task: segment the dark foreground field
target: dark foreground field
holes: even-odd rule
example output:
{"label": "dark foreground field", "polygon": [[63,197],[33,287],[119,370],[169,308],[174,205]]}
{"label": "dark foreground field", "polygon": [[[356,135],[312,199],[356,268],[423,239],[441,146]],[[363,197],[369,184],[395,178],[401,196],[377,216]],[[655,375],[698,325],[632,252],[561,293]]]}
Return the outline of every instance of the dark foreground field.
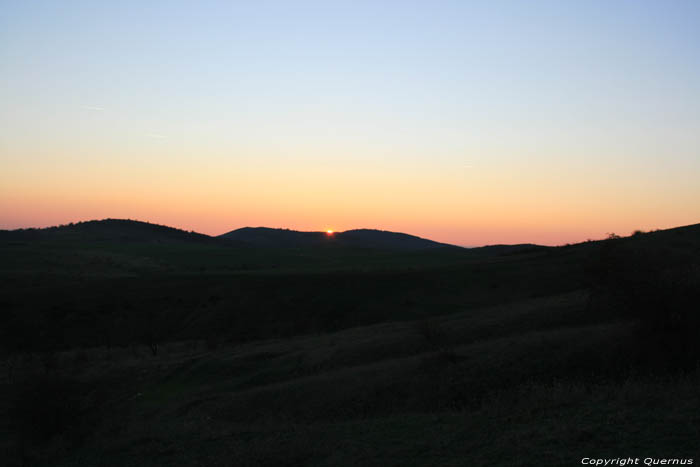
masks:
{"label": "dark foreground field", "polygon": [[0,455],[2,465],[84,465],[88,466],[197,465],[251,466],[412,465],[581,465],[581,458],[700,459],[699,289],[700,227],[695,226],[555,248],[527,246],[462,249],[445,247],[411,251],[326,245],[275,249],[156,229],[115,232],[112,224],[106,233],[67,228],[50,232],[4,232],[0,235],[3,371],[0,377]]}

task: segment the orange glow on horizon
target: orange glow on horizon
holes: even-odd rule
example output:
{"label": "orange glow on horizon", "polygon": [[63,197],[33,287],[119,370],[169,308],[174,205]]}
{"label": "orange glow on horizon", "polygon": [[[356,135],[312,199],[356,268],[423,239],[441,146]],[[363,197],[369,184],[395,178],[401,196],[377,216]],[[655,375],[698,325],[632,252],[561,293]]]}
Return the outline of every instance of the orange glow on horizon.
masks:
{"label": "orange glow on horizon", "polygon": [[[700,217],[696,201],[700,192],[691,171],[662,197],[658,197],[654,179],[606,180],[580,169],[576,178],[567,175],[562,168],[540,165],[534,174],[523,177],[521,168],[484,167],[464,173],[419,164],[397,168],[377,162],[369,172],[361,165],[310,164],[270,166],[251,164],[243,167],[228,161],[214,168],[199,165],[194,161],[174,160],[171,164],[152,171],[112,161],[96,167],[88,165],[72,170],[59,166],[54,170],[37,170],[33,165],[15,164],[0,176],[0,229],[44,227],[81,221],[110,218],[136,219],[211,235],[220,235],[240,227],[261,226],[306,231],[336,232],[365,228],[401,232],[441,242],[465,246],[526,243],[557,245],[604,238],[609,231],[625,236],[637,229],[646,230],[661,229],[697,223]],[[260,191],[260,180],[264,180],[268,190]],[[357,190],[359,180],[364,189]]]}

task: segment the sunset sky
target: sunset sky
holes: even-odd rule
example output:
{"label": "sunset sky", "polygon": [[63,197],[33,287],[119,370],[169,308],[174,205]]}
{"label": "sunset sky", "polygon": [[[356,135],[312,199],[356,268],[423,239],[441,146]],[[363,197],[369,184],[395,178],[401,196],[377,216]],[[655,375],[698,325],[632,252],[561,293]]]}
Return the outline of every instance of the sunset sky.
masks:
{"label": "sunset sky", "polygon": [[311,230],[373,228],[405,232],[455,244],[523,243],[560,244],[634,231],[700,223],[700,1],[545,1],[537,2],[347,1],[40,2],[0,0],[0,229],[46,226],[99,218],[133,218],[216,235],[247,225]]}

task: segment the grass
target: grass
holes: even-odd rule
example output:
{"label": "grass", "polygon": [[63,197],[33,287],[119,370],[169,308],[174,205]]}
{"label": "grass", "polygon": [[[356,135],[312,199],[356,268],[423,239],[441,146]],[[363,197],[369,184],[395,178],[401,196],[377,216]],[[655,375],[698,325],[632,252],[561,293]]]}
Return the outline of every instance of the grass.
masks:
{"label": "grass", "polygon": [[625,322],[591,323],[585,312],[586,294],[579,292],[441,316],[434,321],[450,344],[455,358],[445,358],[420,332],[420,321],[379,324],[324,334],[260,341],[209,351],[201,341],[166,344],[158,358],[150,357],[146,348],[134,353],[131,349],[95,350],[77,373],[66,363],[80,358],[72,351],[59,355],[58,373],[73,372],[73,376],[100,393],[102,421],[96,422],[89,438],[79,447],[44,446],[34,461],[48,465],[260,465],[527,465],[573,465],[585,455],[618,457],[620,452],[633,452],[633,456],[693,456],[700,423],[699,373],[671,376],[631,372],[623,355],[632,324]]}
{"label": "grass", "polygon": [[[596,257],[598,245],[590,244],[509,254],[467,254],[442,260],[443,252],[398,256],[376,252],[374,264],[351,252],[318,253],[320,268],[307,270],[291,262],[277,268],[225,272],[220,265],[205,272],[191,271],[195,255],[168,244],[159,250],[127,244],[98,250],[117,259],[148,257],[156,269],[121,275],[98,263],[85,275],[71,273],[71,262],[49,278],[41,272],[40,254],[14,253],[27,268],[5,269],[2,304],[5,345],[15,337],[21,352],[5,353],[0,381],[0,456],[6,465],[106,465],[368,466],[477,465],[501,466],[580,465],[581,457],[697,458],[700,423],[700,368],[676,368],[660,352],[654,360],[646,358],[658,350],[639,333],[639,317],[593,301],[586,283],[586,262]],[[652,249],[654,234],[678,256],[696,255],[694,237],[660,233],[636,235],[633,239]],[[37,424],[54,416],[56,430],[45,441],[20,435],[33,426],[16,408],[35,407]],[[63,398],[33,397],[42,381],[65,392],[73,410],[67,417]],[[154,357],[142,338],[144,331],[158,331],[159,353]],[[190,246],[201,253],[212,245]],[[341,268],[326,270],[336,259]],[[93,245],[77,255],[92,254]],[[355,258],[343,263],[342,254]]]}

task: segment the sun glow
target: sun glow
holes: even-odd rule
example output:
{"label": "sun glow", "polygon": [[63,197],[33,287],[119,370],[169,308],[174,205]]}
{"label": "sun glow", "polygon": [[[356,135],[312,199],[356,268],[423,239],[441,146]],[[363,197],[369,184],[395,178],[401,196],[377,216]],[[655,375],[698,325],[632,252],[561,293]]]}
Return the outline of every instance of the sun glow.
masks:
{"label": "sun glow", "polygon": [[326,234],[329,235],[329,236],[334,234],[334,230],[330,229],[328,229],[327,231],[326,229]]}

